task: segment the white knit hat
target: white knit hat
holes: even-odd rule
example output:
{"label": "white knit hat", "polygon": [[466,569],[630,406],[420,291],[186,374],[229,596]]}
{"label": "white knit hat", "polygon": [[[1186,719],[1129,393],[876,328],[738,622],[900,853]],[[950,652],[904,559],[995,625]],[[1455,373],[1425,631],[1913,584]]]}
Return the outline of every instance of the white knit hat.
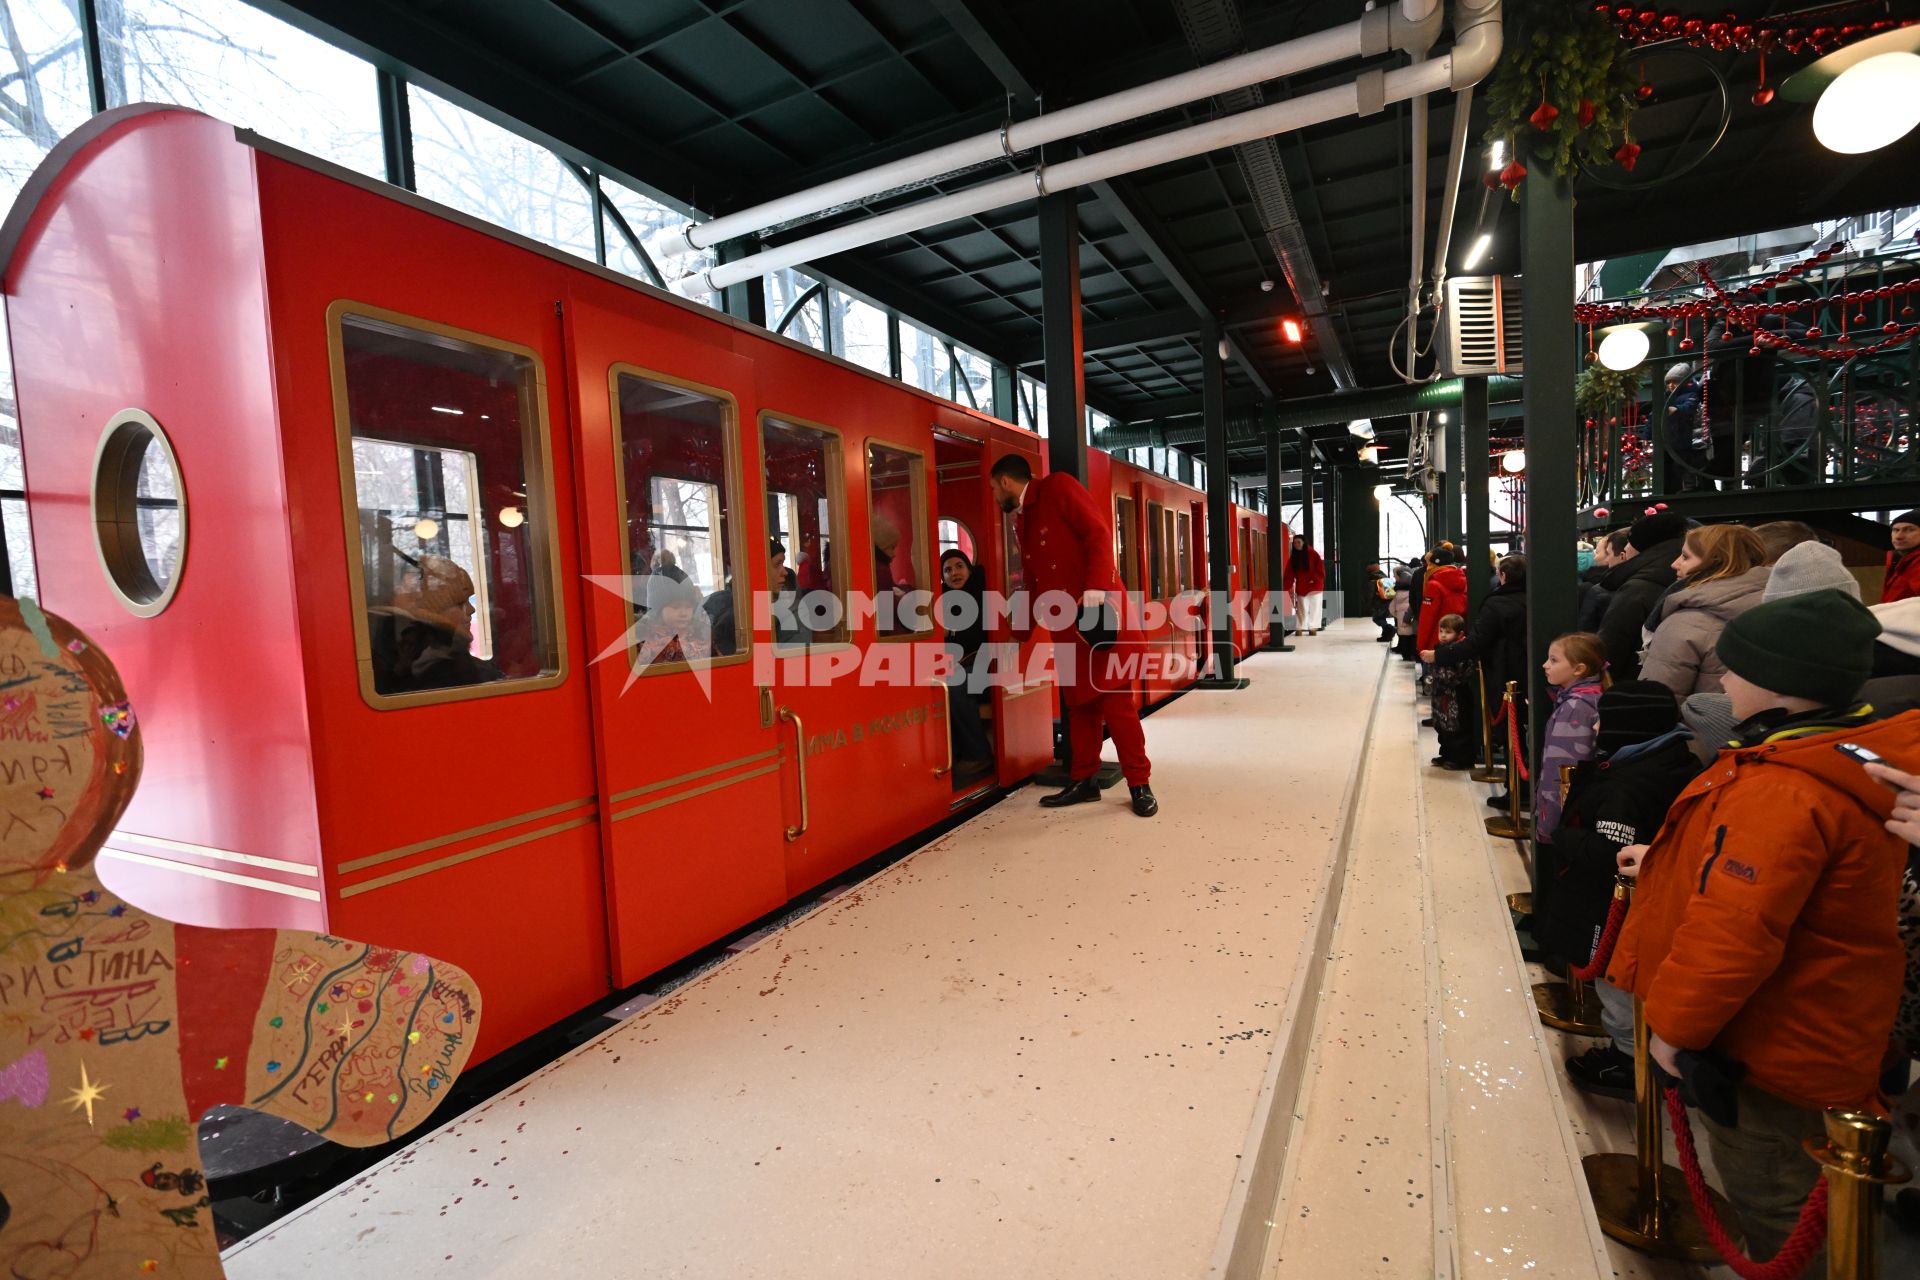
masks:
{"label": "white knit hat", "polygon": [[1684,382],[1692,378],[1692,368],[1690,364],[1684,362],[1671,365],[1666,372],[1664,382]]}
{"label": "white knit hat", "polygon": [[1820,590],[1834,589],[1860,599],[1859,581],[1846,569],[1838,550],[1818,542],[1803,542],[1792,547],[1775,562],[1763,593],[1763,603]]}

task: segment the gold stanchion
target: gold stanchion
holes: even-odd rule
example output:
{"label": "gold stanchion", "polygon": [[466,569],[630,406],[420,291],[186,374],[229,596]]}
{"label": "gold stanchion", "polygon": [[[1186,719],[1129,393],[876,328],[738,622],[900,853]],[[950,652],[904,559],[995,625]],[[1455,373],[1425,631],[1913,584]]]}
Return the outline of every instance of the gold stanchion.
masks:
{"label": "gold stanchion", "polygon": [[[1488,834],[1501,838],[1521,840],[1531,837],[1531,822],[1521,809],[1518,754],[1510,745],[1508,753],[1509,758],[1505,774],[1509,800],[1509,814],[1487,818],[1485,824]],[[1503,700],[1506,717],[1514,716],[1517,697],[1517,682],[1508,680]],[[1527,894],[1526,914],[1531,912],[1531,894]],[[1509,895],[1510,908],[1520,895]]]}
{"label": "gold stanchion", "polygon": [[1827,1277],[1831,1280],[1879,1280],[1881,1275],[1879,1249],[1881,1202],[1879,1187],[1907,1182],[1911,1174],[1887,1153],[1892,1127],[1881,1117],[1854,1111],[1832,1110],[1825,1113],[1826,1140],[1810,1138],[1804,1143],[1808,1153],[1825,1168],[1828,1186]]}
{"label": "gold stanchion", "polygon": [[[1604,1034],[1599,1003],[1586,982],[1570,977],[1566,983],[1555,982],[1534,984],[1532,990],[1539,1017],[1544,1025],[1575,1034],[1598,1037]],[[1568,796],[1575,765],[1562,765],[1559,771],[1560,794],[1563,803]],[[1624,897],[1624,889],[1617,883],[1614,898]]]}
{"label": "gold stanchion", "polygon": [[1481,732],[1481,761],[1469,774],[1475,783],[1497,783],[1505,776],[1503,771],[1495,768],[1494,763],[1495,756],[1492,738],[1491,719],[1487,712],[1486,681],[1484,665],[1476,660],[1475,668],[1478,690],[1477,714]]}
{"label": "gold stanchion", "polygon": [[[1650,1035],[1640,1000],[1634,1000],[1637,1153],[1589,1154],[1582,1163],[1598,1218],[1605,1234],[1649,1255],[1699,1262],[1715,1261],[1718,1257],[1695,1211],[1681,1170],[1663,1162],[1662,1093],[1655,1083],[1649,1049]],[[1721,1196],[1709,1190],[1714,1209],[1722,1221],[1732,1221],[1731,1209]]]}

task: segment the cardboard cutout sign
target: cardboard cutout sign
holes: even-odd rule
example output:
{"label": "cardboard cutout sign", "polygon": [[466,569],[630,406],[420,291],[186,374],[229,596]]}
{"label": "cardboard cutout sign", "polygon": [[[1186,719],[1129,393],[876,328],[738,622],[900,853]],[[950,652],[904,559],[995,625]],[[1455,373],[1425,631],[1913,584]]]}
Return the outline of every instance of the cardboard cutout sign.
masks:
{"label": "cardboard cutout sign", "polygon": [[373,1146],[406,1132],[427,1118],[468,1060],[479,1016],[480,996],[465,972],[425,956],[291,930],[220,930],[173,924],[116,898],[94,875],[93,860],[136,790],[142,761],[138,721],[110,661],[71,626],[27,603],[0,596],[0,1275],[42,1280],[69,1277],[221,1277],[206,1185],[197,1157],[197,1119],[215,1104],[239,1104],[291,1120],[346,1146]]}

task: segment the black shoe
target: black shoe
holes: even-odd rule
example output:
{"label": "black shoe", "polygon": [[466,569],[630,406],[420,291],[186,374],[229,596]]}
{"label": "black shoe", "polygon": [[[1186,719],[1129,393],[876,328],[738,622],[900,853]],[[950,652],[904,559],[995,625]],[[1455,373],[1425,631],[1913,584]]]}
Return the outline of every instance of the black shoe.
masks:
{"label": "black shoe", "polygon": [[1056,793],[1041,797],[1040,804],[1044,807],[1058,807],[1080,803],[1097,802],[1101,797],[1101,790],[1096,776],[1071,782],[1067,787]]}
{"label": "black shoe", "polygon": [[1510,809],[1510,797],[1505,793],[1487,797],[1486,804],[1491,808],[1504,811]]}
{"label": "black shoe", "polygon": [[1470,763],[1465,763],[1441,757],[1435,757],[1432,762],[1434,766],[1445,771],[1452,772],[1470,771],[1474,766]]}
{"label": "black shoe", "polygon": [[1428,717],[1421,720],[1420,725],[1424,728],[1432,728],[1436,727],[1435,718]]}
{"label": "black shoe", "polygon": [[1144,818],[1154,816],[1158,811],[1159,805],[1149,785],[1130,787],[1132,809],[1135,814]]}
{"label": "black shoe", "polygon": [[1569,1081],[1585,1092],[1632,1102],[1635,1098],[1634,1060],[1610,1044],[1591,1049],[1584,1054],[1566,1059],[1566,1068]]}

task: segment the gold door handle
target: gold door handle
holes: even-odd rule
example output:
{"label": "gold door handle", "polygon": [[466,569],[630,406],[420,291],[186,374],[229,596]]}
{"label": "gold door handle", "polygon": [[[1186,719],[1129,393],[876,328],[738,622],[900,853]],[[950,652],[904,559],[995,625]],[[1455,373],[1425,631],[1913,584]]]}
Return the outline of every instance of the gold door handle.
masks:
{"label": "gold door handle", "polygon": [[796,729],[796,753],[800,794],[800,825],[785,828],[785,839],[789,842],[797,841],[808,829],[810,822],[806,762],[806,740],[803,720],[789,707],[781,706],[778,713],[780,721],[793,723]]}
{"label": "gold door handle", "polygon": [[943,680],[932,681],[944,691],[946,710],[946,732],[944,736],[946,743],[946,766],[933,769],[933,775],[936,779],[950,775],[954,769],[952,715],[952,689],[950,684]]}

